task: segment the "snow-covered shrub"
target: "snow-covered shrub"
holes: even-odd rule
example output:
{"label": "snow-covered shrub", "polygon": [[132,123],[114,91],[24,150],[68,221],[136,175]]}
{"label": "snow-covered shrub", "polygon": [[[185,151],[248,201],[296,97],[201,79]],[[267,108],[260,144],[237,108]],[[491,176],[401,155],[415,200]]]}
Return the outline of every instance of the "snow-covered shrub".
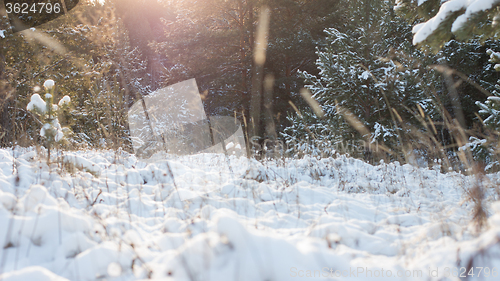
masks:
{"label": "snow-covered shrub", "polygon": [[59,113],[68,108],[71,100],[69,96],[64,96],[57,104],[53,104],[53,97],[55,90],[55,82],[50,79],[45,81],[44,87],[46,91],[45,100],[37,93],[33,94],[30,101],[27,106],[27,110],[33,113],[38,117],[42,127],[40,130],[40,136],[45,139],[46,146],[48,150],[48,163],[50,160],[50,149],[57,143],[63,141],[66,135],[70,132],[70,128],[62,128],[58,119]]}

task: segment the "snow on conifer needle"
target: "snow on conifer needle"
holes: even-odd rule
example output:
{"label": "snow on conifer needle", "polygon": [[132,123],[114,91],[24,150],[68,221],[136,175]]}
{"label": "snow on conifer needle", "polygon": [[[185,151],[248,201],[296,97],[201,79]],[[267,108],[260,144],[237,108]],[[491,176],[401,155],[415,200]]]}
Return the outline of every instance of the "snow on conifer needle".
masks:
{"label": "snow on conifer needle", "polygon": [[41,113],[45,113],[46,107],[46,103],[41,97],[39,94],[33,94],[30,101],[27,106],[27,110],[31,111],[36,110],[40,112]]}

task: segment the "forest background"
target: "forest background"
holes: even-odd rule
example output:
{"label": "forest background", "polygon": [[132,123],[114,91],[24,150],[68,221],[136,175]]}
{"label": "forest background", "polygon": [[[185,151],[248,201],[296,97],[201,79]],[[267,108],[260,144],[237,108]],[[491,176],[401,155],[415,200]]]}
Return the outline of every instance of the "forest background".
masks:
{"label": "forest background", "polygon": [[[109,0],[102,2],[83,0],[68,14],[24,32],[13,32],[5,10],[1,10],[0,67],[0,144],[5,147],[43,144],[39,131],[41,124],[26,108],[34,89],[48,79],[56,81],[56,98],[70,95],[73,107],[61,116],[61,124],[71,128],[71,133],[61,145],[68,149],[87,147],[131,150],[126,114],[133,103],[154,90],[191,78],[196,78],[207,114],[235,116],[244,125],[247,138],[280,140],[287,144],[287,155],[300,157],[306,154],[326,156],[341,152],[373,162],[383,160],[416,161],[424,165],[438,161],[446,169],[464,169],[478,164],[490,171],[498,170],[498,127],[496,91],[499,74],[495,70],[495,51],[500,51],[497,25],[499,1],[489,1],[492,5],[469,19],[474,30],[464,30],[460,33],[449,32],[452,22],[467,10],[466,6],[446,14],[446,20],[424,41],[413,44],[412,28],[436,15],[444,4],[437,0],[418,1],[364,0],[213,0],[200,1]],[[265,62],[261,67],[254,59],[258,23],[263,7],[268,7],[270,19]],[[359,149],[359,142],[377,145],[377,150]],[[320,106],[320,111],[307,101],[308,91]]]}

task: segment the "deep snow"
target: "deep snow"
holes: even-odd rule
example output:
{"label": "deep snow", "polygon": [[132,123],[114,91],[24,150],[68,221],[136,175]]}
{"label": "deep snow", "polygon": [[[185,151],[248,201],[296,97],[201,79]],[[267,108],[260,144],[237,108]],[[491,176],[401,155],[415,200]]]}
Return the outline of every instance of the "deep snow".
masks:
{"label": "deep snow", "polygon": [[[85,151],[58,153],[59,160],[49,168],[33,149],[0,149],[0,243],[0,280],[136,280],[150,278],[160,280],[361,280],[386,280],[389,274],[395,280],[459,280],[460,273],[472,279],[496,280],[500,266],[500,209],[498,185],[499,175],[494,173],[480,180],[453,172],[442,174],[438,168],[426,169],[395,163],[373,166],[358,160],[342,156],[337,158],[261,161],[211,154],[176,157],[148,164],[123,151]],[[473,205],[465,195],[477,183],[486,188],[486,206],[489,217],[487,228],[478,234],[471,220]]]}

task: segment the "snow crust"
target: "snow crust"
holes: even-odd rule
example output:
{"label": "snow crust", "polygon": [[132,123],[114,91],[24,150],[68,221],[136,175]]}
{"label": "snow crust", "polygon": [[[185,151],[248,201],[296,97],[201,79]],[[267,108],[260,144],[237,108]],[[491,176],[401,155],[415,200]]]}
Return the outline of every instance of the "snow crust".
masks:
{"label": "snow crust", "polygon": [[[53,164],[50,169],[44,161],[37,160],[37,153],[33,148],[0,149],[0,280],[168,280],[335,280],[386,280],[375,276],[375,272],[387,274],[391,272],[393,280],[459,280],[445,277],[446,268],[466,267],[471,261],[477,266],[500,269],[500,205],[496,188],[500,180],[499,174],[488,175],[481,181],[474,177],[455,173],[441,174],[439,167],[426,169],[395,163],[373,166],[352,158],[342,157],[318,160],[314,158],[258,161],[217,154],[202,154],[168,158],[154,163],[145,163],[122,151],[81,151],[52,153],[65,165]],[[478,234],[471,222],[473,208],[465,194],[477,183],[485,186],[485,208],[489,217],[487,230]],[[402,273],[421,274],[397,277],[398,272]],[[492,275],[484,280],[495,280]],[[438,270],[436,277],[432,270]]]}

